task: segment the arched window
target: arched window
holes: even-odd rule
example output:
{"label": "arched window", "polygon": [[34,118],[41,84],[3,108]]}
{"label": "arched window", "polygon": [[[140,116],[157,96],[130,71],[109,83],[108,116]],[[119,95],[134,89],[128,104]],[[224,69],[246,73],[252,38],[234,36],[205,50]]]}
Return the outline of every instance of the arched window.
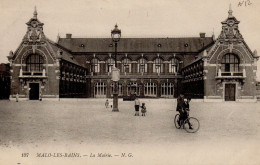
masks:
{"label": "arched window", "polygon": [[172,58],[169,65],[169,73],[177,73],[179,70],[179,60],[175,58]]}
{"label": "arched window", "polygon": [[169,97],[174,95],[174,87],[173,89],[174,85],[171,83],[163,83],[161,87],[161,96],[164,97]]}
{"label": "arched window", "polygon": [[156,73],[162,73],[163,71],[163,63],[161,59],[160,58],[156,58],[154,61],[153,68],[153,72]]}
{"label": "arched window", "polygon": [[147,71],[147,61],[143,58],[139,59],[138,62],[137,69],[138,73],[146,73]]}
{"label": "arched window", "polygon": [[122,72],[131,73],[131,61],[129,59],[125,58],[124,60],[123,58],[122,65]]}
{"label": "arched window", "polygon": [[157,93],[157,85],[154,83],[148,82],[150,83],[146,83],[144,87],[144,94],[145,96],[149,96],[156,97]]}
{"label": "arched window", "polygon": [[99,60],[97,58],[93,58],[91,61],[91,72],[95,73],[99,73],[100,71],[100,67]]}
{"label": "arched window", "polygon": [[42,57],[43,56],[41,56],[37,54],[32,54],[28,56],[26,60],[26,71],[37,71],[35,72],[39,71],[42,72],[43,70],[43,61],[44,61]]}
{"label": "arched window", "polygon": [[115,66],[115,60],[111,58],[109,58],[106,62],[106,72],[112,72],[112,70]]}
{"label": "arched window", "polygon": [[99,97],[103,98],[106,97],[106,91],[107,87],[105,82],[98,82],[95,84],[94,91],[94,97],[101,98]]}
{"label": "arched window", "polygon": [[[123,96],[123,88],[122,83],[119,82],[118,85],[118,96]],[[110,92],[111,96],[113,95],[114,91],[114,82],[111,83],[111,87],[110,90],[111,88]]]}
{"label": "arched window", "polygon": [[127,95],[130,96],[132,94],[136,94],[136,96],[139,96],[140,94],[140,88],[137,82],[129,82],[127,85]]}
{"label": "arched window", "polygon": [[240,61],[238,57],[235,55],[230,53],[228,54],[227,54],[222,57],[221,66],[221,71],[224,72],[239,72],[239,67]]}

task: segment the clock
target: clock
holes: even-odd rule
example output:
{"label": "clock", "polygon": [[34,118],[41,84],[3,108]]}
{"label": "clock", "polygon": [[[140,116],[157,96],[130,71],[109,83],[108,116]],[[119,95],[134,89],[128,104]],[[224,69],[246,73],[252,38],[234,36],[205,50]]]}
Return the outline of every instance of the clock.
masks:
{"label": "clock", "polygon": [[233,26],[234,25],[234,21],[231,20],[230,22],[229,20],[227,24],[230,26]]}
{"label": "clock", "polygon": [[37,25],[38,24],[34,21],[30,24],[33,25],[31,26],[35,28]]}

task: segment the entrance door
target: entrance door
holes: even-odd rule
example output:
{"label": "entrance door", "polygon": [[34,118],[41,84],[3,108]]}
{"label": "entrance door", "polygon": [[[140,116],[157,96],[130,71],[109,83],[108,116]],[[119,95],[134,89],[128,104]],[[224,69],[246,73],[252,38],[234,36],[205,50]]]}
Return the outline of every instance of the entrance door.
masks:
{"label": "entrance door", "polygon": [[225,84],[225,101],[235,101],[235,93],[236,85],[234,84]]}
{"label": "entrance door", "polygon": [[30,83],[29,85],[30,89],[29,94],[29,99],[32,100],[38,100],[39,98],[39,83]]}

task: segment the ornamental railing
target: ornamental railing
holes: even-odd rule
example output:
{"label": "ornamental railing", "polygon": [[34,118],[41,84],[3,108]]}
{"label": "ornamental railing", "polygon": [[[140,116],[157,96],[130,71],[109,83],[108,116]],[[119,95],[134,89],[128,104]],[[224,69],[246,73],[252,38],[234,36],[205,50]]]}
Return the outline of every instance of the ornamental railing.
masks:
{"label": "ornamental railing", "polygon": [[244,68],[242,72],[222,72],[221,69],[219,69],[217,74],[216,78],[245,78],[246,76],[246,72]]}
{"label": "ornamental railing", "polygon": [[46,77],[46,72],[44,68],[42,71],[23,71],[21,68],[20,71],[19,77],[23,78],[24,77]]}
{"label": "ornamental railing", "polygon": [[223,72],[222,71],[221,76],[243,76],[243,72]]}
{"label": "ornamental railing", "polygon": [[38,72],[40,71],[35,72],[33,71],[31,72],[27,71],[23,71],[22,75],[25,76],[42,76],[43,74],[43,72]]}

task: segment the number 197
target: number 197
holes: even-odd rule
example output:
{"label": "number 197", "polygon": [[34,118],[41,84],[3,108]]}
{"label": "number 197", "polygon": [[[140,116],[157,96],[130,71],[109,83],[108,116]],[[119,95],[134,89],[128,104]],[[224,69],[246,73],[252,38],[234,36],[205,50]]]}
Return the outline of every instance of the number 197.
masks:
{"label": "number 197", "polygon": [[28,157],[29,155],[29,153],[22,153],[22,157]]}

